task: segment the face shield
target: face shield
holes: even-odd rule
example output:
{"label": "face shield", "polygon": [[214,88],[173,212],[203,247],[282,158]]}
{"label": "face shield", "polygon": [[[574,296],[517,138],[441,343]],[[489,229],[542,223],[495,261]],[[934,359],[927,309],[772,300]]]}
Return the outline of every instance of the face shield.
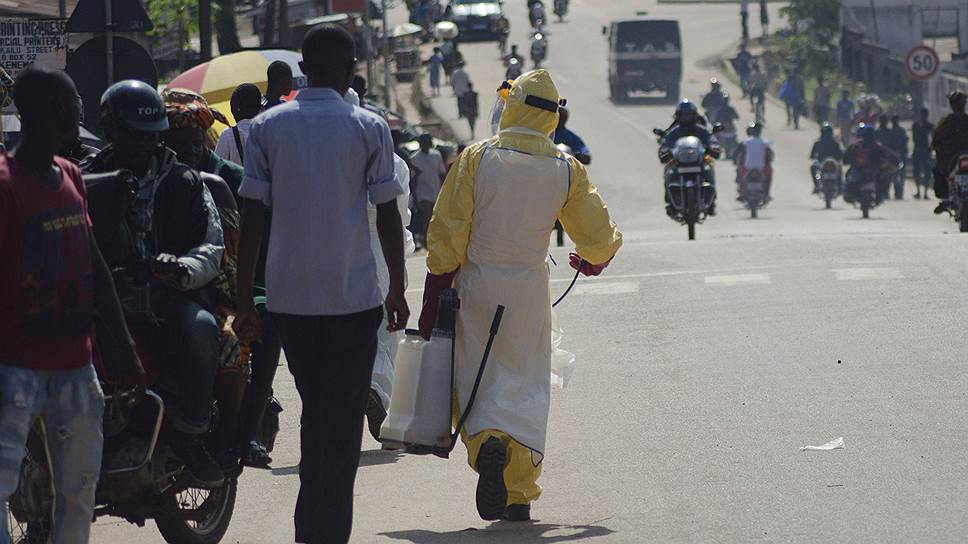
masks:
{"label": "face shield", "polygon": [[491,136],[497,135],[500,130],[500,121],[506,107],[511,88],[512,82],[509,80],[503,82],[497,91],[495,102],[491,110],[490,119]]}

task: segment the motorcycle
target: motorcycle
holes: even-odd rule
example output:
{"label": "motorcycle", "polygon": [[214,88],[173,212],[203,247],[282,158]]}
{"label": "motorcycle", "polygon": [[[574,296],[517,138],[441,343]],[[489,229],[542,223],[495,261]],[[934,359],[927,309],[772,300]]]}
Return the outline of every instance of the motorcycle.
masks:
{"label": "motorcycle", "polygon": [[[695,240],[695,231],[696,225],[703,222],[709,216],[709,212],[715,201],[716,192],[712,182],[713,176],[712,160],[719,157],[722,150],[717,146],[710,146],[708,150],[698,137],[688,136],[676,141],[672,149],[664,156],[660,158],[666,163],[664,177],[667,206],[667,214],[674,220],[687,226],[688,240]],[[665,130],[656,128],[652,131],[660,141],[665,135]],[[712,128],[714,134],[722,131],[722,125],[716,125]]]}
{"label": "motorcycle", "polygon": [[743,182],[743,190],[741,196],[745,206],[750,210],[752,219],[758,218],[758,210],[763,207],[768,203],[767,188],[767,181],[764,173],[762,170],[750,168],[746,173]]}
{"label": "motorcycle", "polygon": [[[130,267],[113,270],[117,287],[135,285],[134,295],[120,297],[127,321],[149,379],[149,387],[142,399],[135,403],[120,391],[115,391],[105,377],[115,351],[108,335],[96,335],[95,366],[106,396],[103,423],[104,445],[101,470],[95,493],[95,518],[108,515],[122,518],[140,527],[151,518],[168,544],[218,544],[227,530],[233,513],[242,465],[238,454],[228,453],[223,457],[224,483],[215,489],[199,488],[183,463],[174,452],[163,428],[167,404],[178,392],[177,384],[167,383],[162,375],[164,349],[159,344],[161,320],[154,314],[151,303],[148,260],[140,260]],[[46,544],[51,538],[53,503],[50,466],[46,445],[48,434],[39,418],[31,427],[17,488],[8,501],[7,523],[14,544]],[[279,427],[280,404],[273,397],[267,406],[260,438],[268,451],[272,450]],[[218,400],[212,400],[210,429],[204,438],[210,451],[216,451],[216,439],[229,423],[221,418]],[[97,176],[97,182],[111,191],[110,179],[132,186],[133,177]],[[92,203],[98,190],[86,177]]]}
{"label": "motorcycle", "polygon": [[507,80],[514,80],[521,76],[523,72],[523,63],[516,58],[512,57],[509,61],[506,71],[505,78]]}
{"label": "motorcycle", "polygon": [[540,68],[542,63],[546,60],[548,44],[545,34],[539,31],[534,31],[531,36],[531,58],[535,69]]}
{"label": "motorcycle", "polygon": [[726,157],[731,160],[735,160],[735,155],[739,145],[736,133],[735,127],[724,127],[723,131],[717,135],[717,139],[722,146]]}
{"label": "motorcycle", "polygon": [[968,153],[960,153],[953,163],[954,167],[951,171],[948,177],[950,187],[951,203],[951,208],[949,211],[958,223],[960,232],[968,232]]}
{"label": "motorcycle", "polygon": [[863,218],[869,218],[870,210],[881,204],[880,192],[878,188],[880,180],[876,179],[867,179],[857,169],[851,168],[847,173],[847,185],[845,193],[845,200],[849,203],[861,208]]}
{"label": "motorcycle", "polygon": [[562,22],[568,10],[568,0],[554,0],[554,12],[557,17],[559,22]]}
{"label": "motorcycle", "polygon": [[820,196],[824,199],[826,208],[828,209],[832,208],[832,201],[838,197],[842,191],[842,167],[837,159],[827,158],[820,163],[815,162],[813,167],[815,188]]}

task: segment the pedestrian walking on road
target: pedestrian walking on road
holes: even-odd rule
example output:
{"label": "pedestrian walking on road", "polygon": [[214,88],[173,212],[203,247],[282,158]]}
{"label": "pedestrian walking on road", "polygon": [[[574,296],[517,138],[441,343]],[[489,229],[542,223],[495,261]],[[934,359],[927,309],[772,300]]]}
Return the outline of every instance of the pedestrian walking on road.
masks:
{"label": "pedestrian walking on road", "polygon": [[77,137],[81,106],[74,83],[62,72],[29,67],[17,76],[12,95],[20,116],[22,130],[20,142],[12,151],[0,153],[0,318],[0,518],[0,542],[10,543],[7,502],[16,490],[33,418],[41,417],[49,433],[45,445],[50,458],[53,491],[52,542],[87,544],[94,514],[96,484],[100,470],[103,444],[102,422],[104,399],[91,358],[95,317],[100,321],[99,333],[117,340],[119,370],[125,376],[111,376],[120,392],[132,386],[144,387],[144,373],[125,323],[110,271],[96,245],[89,215],[86,188],[78,167],[54,153]]}
{"label": "pedestrian walking on road", "polygon": [[426,240],[427,228],[446,172],[446,168],[441,153],[433,148],[433,139],[431,135],[426,133],[419,136],[419,142],[420,148],[410,156],[410,161],[417,171],[415,176],[413,193],[416,206],[417,216],[414,227],[415,240],[418,246],[426,247]]}
{"label": "pedestrian walking on road", "polygon": [[292,93],[293,77],[292,70],[288,63],[279,60],[271,62],[267,69],[267,89],[262,101],[263,109],[267,109],[277,106],[283,102],[282,98]]}
{"label": "pedestrian walking on road", "polygon": [[799,123],[804,101],[803,82],[803,78],[799,74],[797,70],[788,75],[787,79],[782,83],[779,96],[786,106],[787,122],[787,126],[793,125],[795,129],[799,130]]}
{"label": "pedestrian walking on road", "polygon": [[908,162],[908,136],[906,131],[900,124],[899,116],[894,115],[891,117],[890,138],[890,147],[898,156],[901,162],[901,166],[894,183],[894,192],[896,200],[902,200],[904,192],[904,184],[906,180],[906,173]]}
{"label": "pedestrian walking on road", "polygon": [[461,433],[468,455],[469,464],[479,473],[476,498],[477,510],[483,520],[529,521],[531,505],[542,492],[537,482],[544,458],[551,386],[551,306],[547,257],[553,225],[558,217],[577,247],[570,264],[584,275],[600,275],[619,249],[623,241],[599,193],[589,181],[585,167],[575,158],[561,154],[549,137],[557,126],[560,96],[547,70],[535,70],[520,76],[510,88],[497,137],[468,146],[449,175],[436,204],[428,235],[429,248],[422,313],[419,320],[420,334],[429,339],[441,293],[454,286],[460,298],[455,349],[455,414],[466,409],[496,308],[501,305],[507,308],[474,404]]}
{"label": "pedestrian walking on road", "polygon": [[749,27],[748,23],[749,15],[749,0],[741,0],[740,3],[741,30],[742,42],[745,46],[749,39]]}
{"label": "pedestrian walking on road", "polygon": [[468,91],[465,93],[463,102],[464,106],[464,117],[468,120],[470,131],[471,139],[475,139],[476,127],[476,122],[479,116],[479,112],[478,93],[473,89],[473,85],[469,83],[468,86]]}
{"label": "pedestrian walking on road", "polygon": [[234,90],[230,99],[230,108],[236,123],[233,127],[228,127],[221,132],[214,151],[219,158],[240,165],[244,165],[244,150],[252,119],[261,112],[261,95],[257,86],[251,83],[243,83]]}
{"label": "pedestrian walking on road", "polygon": [[822,124],[828,122],[830,117],[832,91],[825,83],[822,75],[817,77],[817,85],[814,91],[814,101],[813,106],[815,118],[818,124]]}
{"label": "pedestrian walking on road", "polygon": [[931,180],[931,152],[930,139],[934,126],[929,120],[929,113],[927,109],[921,109],[919,119],[912,124],[912,134],[913,150],[911,159],[913,176],[917,191],[915,195],[916,199],[922,199],[922,187],[924,191],[923,198],[928,199],[927,193]]}
{"label": "pedestrian walking on road", "polygon": [[459,62],[457,67],[451,76],[451,85],[457,101],[457,109],[459,117],[464,117],[464,111],[463,102],[464,96],[470,89],[470,77],[464,69],[465,63]]}
{"label": "pedestrian walking on road", "polygon": [[[405,297],[404,234],[396,198],[404,192],[396,181],[390,130],[382,117],[364,109],[343,102],[356,64],[353,37],[337,25],[320,25],[307,32],[302,45],[303,65],[310,84],[292,102],[274,108],[253,120],[246,150],[245,178],[239,195],[245,199],[240,240],[237,331],[244,340],[257,336],[259,320],[251,298],[259,244],[265,228],[263,205],[286,211],[273,214],[267,262],[267,305],[276,323],[302,405],[300,437],[300,487],[294,515],[295,543],[348,543],[351,531],[354,484],[359,462],[364,418],[378,342],[377,331],[386,310],[389,331],[402,330],[410,316]],[[377,230],[388,268],[389,288],[385,301],[381,296],[370,242],[367,202],[376,205]]]}
{"label": "pedestrian walking on road", "polygon": [[435,47],[431,56],[427,62],[428,67],[429,83],[434,97],[440,97],[441,74],[444,58],[439,47]]}
{"label": "pedestrian walking on road", "polygon": [[837,122],[840,132],[841,143],[846,146],[850,143],[853,126],[853,120],[855,113],[855,104],[850,98],[850,92],[843,89],[841,99],[837,102],[836,109]]}
{"label": "pedestrian walking on road", "polygon": [[765,39],[769,34],[769,15],[767,3],[767,0],[759,0],[760,10],[760,18],[762,33],[762,38]]}

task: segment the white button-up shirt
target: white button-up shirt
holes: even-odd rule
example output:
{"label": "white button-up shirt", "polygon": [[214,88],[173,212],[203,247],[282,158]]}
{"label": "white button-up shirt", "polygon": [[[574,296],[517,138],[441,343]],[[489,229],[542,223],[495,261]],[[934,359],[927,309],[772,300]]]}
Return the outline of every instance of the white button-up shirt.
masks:
{"label": "white button-up shirt", "polygon": [[394,200],[403,190],[394,177],[393,145],[388,126],[382,118],[364,109],[347,104],[335,90],[321,88],[302,89],[296,99],[263,112],[252,121],[245,149],[245,177],[239,192],[241,197],[261,200],[273,209],[266,272],[268,310],[273,312],[301,315],[344,315],[363,311],[382,305],[374,256],[371,252],[367,213],[367,200],[376,205]]}
{"label": "white button-up shirt", "polygon": [[[243,157],[240,155],[233,128],[230,127],[223,130],[221,133],[214,151],[216,155],[225,160],[233,162],[239,165],[244,165]],[[245,144],[247,140],[251,123],[251,118],[237,122],[237,126],[243,152],[245,148]]]}

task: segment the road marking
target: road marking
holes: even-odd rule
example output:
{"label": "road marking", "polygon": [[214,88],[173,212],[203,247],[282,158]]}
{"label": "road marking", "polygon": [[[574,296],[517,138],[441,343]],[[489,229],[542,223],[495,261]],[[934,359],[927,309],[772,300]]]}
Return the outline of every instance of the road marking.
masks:
{"label": "road marking", "polygon": [[771,284],[771,279],[769,274],[740,274],[736,275],[705,276],[704,280],[707,285],[724,285],[729,286],[738,285]]}
{"label": "road marking", "polygon": [[639,290],[639,284],[636,282],[610,282],[608,283],[599,283],[577,284],[573,290],[573,294],[586,295],[608,295],[637,293]]}
{"label": "road marking", "polygon": [[848,268],[846,269],[832,269],[835,276],[838,281],[860,281],[890,279],[904,279],[903,274],[896,268]]}

